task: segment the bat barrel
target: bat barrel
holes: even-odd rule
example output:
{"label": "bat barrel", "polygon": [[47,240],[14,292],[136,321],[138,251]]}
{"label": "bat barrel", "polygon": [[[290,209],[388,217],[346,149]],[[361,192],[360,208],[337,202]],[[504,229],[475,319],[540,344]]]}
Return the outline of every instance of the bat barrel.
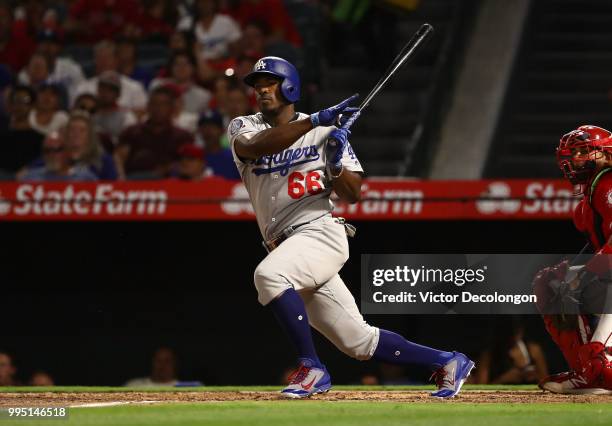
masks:
{"label": "bat barrel", "polygon": [[423,43],[434,31],[434,27],[428,23],[424,23],[411,38],[402,49],[393,61],[385,73],[366,97],[358,108],[361,110],[365,109],[377,93],[382,89],[397,70],[409,59],[413,56],[416,51]]}

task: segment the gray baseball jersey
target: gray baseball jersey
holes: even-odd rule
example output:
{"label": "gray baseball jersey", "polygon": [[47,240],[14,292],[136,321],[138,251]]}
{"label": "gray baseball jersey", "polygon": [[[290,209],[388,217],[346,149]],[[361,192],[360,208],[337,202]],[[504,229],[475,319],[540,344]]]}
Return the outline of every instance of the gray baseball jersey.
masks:
{"label": "gray baseball jersey", "polygon": [[[233,120],[228,127],[228,135],[234,159],[251,200],[262,236],[267,240],[276,236],[284,229],[289,226],[311,221],[324,215],[333,209],[333,203],[330,199],[332,181],[326,176],[324,155],[325,141],[334,127],[318,126],[301,137],[291,146],[283,151],[274,155],[267,155],[255,160],[241,160],[236,154],[234,147],[235,140],[240,135],[249,139],[259,132],[271,127],[263,118],[261,112],[253,115],[238,117]],[[342,157],[342,165],[349,171],[364,172],[349,143]],[[309,118],[306,114],[298,113],[296,119]]]}

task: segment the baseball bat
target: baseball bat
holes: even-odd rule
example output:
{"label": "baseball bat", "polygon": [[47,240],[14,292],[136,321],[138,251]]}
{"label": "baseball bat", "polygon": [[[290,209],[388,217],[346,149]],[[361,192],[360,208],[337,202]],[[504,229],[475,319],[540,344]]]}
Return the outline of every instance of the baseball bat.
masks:
{"label": "baseball bat", "polygon": [[[342,127],[348,130],[357,119],[361,113],[370,103],[374,97],[378,94],[400,67],[413,57],[419,48],[423,46],[424,42],[433,34],[434,30],[433,26],[428,23],[424,23],[411,38],[401,50],[383,75],[362,102],[357,111],[349,117]],[[333,139],[328,139],[327,144],[334,145],[338,143]]]}
{"label": "baseball bat", "polygon": [[374,97],[378,94],[400,67],[415,55],[419,48],[423,46],[425,41],[433,34],[434,30],[433,26],[428,23],[424,23],[411,38],[398,54],[386,71],[363,101],[359,107],[360,112],[361,111],[366,108]]}

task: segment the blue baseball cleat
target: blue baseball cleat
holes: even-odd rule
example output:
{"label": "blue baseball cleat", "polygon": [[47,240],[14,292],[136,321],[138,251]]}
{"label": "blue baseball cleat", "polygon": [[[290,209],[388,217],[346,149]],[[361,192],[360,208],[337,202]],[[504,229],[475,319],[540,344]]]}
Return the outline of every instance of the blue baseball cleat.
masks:
{"label": "blue baseball cleat", "polygon": [[306,398],[315,394],[328,392],[331,388],[331,378],[324,365],[320,367],[315,367],[313,361],[307,358],[301,358],[299,367],[289,378],[290,383],[286,388],[281,391],[281,395],[288,398]]}
{"label": "blue baseball cleat", "polygon": [[432,393],[431,396],[439,398],[451,398],[458,394],[465,381],[476,364],[463,354],[458,352],[453,352],[454,355],[449,362],[435,372],[432,376],[435,380],[438,390]]}

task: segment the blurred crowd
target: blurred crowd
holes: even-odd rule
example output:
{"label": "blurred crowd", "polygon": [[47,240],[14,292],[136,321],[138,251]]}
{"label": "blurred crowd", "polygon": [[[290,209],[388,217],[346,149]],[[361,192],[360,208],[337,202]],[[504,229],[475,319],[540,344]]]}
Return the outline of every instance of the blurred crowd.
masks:
{"label": "blurred crowd", "polygon": [[[508,316],[500,316],[489,321],[489,334],[483,338],[480,350],[472,355],[477,359],[478,367],[469,379],[470,384],[531,384],[536,383],[548,375],[548,362],[541,343],[526,330],[526,324],[520,317]],[[185,377],[181,374],[179,353],[173,347],[159,346],[151,353],[142,352],[140,372],[149,374],[125,380],[121,384],[130,387],[201,386],[208,383],[208,379],[203,381],[202,365],[191,366],[189,375]],[[37,365],[15,362],[15,357],[11,352],[0,349],[0,386],[53,386],[57,383],[51,372],[39,369]],[[364,367],[364,373],[358,380],[350,383],[372,386],[379,385],[423,385],[424,381],[420,371],[402,365],[367,363]],[[296,369],[291,365],[279,372],[279,383],[287,384],[289,375]],[[150,355],[149,362],[144,360]]]}
{"label": "blurred crowd", "polygon": [[[232,179],[239,178],[225,135],[226,125],[236,116],[254,113],[257,109],[252,89],[242,83],[242,77],[251,70],[258,58],[267,55],[281,56],[301,66],[305,58],[303,45],[310,36],[306,30],[299,31],[288,9],[293,4],[300,8],[301,27],[322,10],[322,3],[273,0],[226,1],[220,0],[89,0],[0,1],[0,149],[0,180],[84,181],[126,179],[180,179],[197,181],[212,175]],[[302,84],[316,91],[317,79],[305,71]]]}
{"label": "blurred crowd", "polygon": [[[199,381],[180,381],[178,378],[178,358],[174,349],[165,346],[158,348],[153,352],[148,370],[149,374],[147,376],[128,379],[123,386],[134,387],[151,387],[174,386],[199,386],[204,385]],[[55,380],[49,372],[41,370],[33,370],[26,382],[19,379],[18,369],[11,352],[0,350],[0,387],[27,386],[39,386],[48,387],[56,385]]]}

